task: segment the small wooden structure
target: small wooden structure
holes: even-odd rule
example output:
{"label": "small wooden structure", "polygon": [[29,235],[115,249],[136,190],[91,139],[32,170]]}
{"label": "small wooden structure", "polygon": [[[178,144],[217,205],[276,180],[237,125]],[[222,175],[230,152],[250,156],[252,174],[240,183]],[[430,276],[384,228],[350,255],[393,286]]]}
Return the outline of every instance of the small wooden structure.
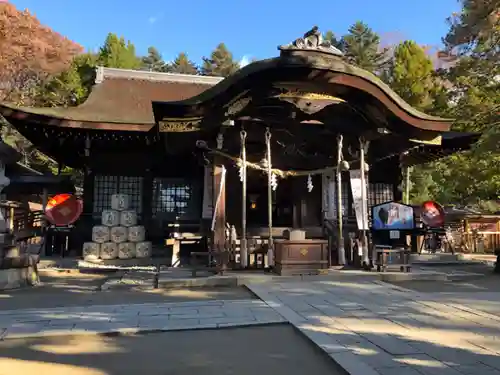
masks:
{"label": "small wooden structure", "polygon": [[[346,264],[344,246],[348,231],[358,231],[353,217],[350,170],[360,170],[362,181],[369,185],[362,198],[370,205],[400,199],[401,167],[426,162],[467,147],[478,138],[474,135],[448,132],[452,120],[426,115],[411,107],[374,75],[347,63],[339,51],[322,39],[321,33],[315,28],[290,44],[279,47],[279,56],[249,64],[228,78],[145,72],[98,68],[95,87],[85,103],[75,108],[20,108],[6,104],[0,105],[0,113],[26,137],[42,151],[61,163],[84,171],[84,212],[78,226],[81,242],[90,240],[90,227],[95,224],[114,193],[127,193],[147,231],[147,235],[156,245],[156,254],[161,254],[165,239],[171,236],[170,224],[177,221],[182,228],[177,231],[204,237],[212,252],[238,252],[223,259],[240,259],[231,267],[248,268],[249,239],[257,237],[268,247],[268,265],[274,266],[275,240],[284,238],[288,229],[303,229],[308,240],[327,240],[333,246],[327,249],[328,264]],[[239,241],[228,243],[226,223],[235,226]],[[322,241],[312,252],[317,252],[323,268],[325,245]],[[366,227],[361,233],[367,254]],[[331,230],[325,229],[324,219],[332,222]],[[290,245],[282,240],[280,254]],[[208,251],[200,245],[195,251]]]}
{"label": "small wooden structure", "polygon": [[393,269],[397,269],[402,272],[411,272],[410,250],[403,248],[395,248],[391,246],[383,245],[375,245],[376,258],[374,263],[375,263],[378,272],[384,272]]}
{"label": "small wooden structure", "polygon": [[461,209],[450,207],[446,207],[445,212],[446,226],[450,228],[453,240],[453,245],[457,248],[457,252],[466,252],[493,253],[500,248],[500,215],[490,214],[483,214],[479,212],[465,208]]}

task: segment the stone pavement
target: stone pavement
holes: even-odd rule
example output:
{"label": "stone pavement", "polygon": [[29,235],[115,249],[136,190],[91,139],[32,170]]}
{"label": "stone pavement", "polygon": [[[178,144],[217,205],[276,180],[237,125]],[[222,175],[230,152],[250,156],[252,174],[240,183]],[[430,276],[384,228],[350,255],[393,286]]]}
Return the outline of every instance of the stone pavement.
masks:
{"label": "stone pavement", "polygon": [[447,294],[415,292],[378,281],[360,280],[340,280],[336,281],[304,282],[250,285],[250,289],[279,313],[352,375],[500,375],[500,293],[490,293],[489,297],[498,314],[489,313],[475,309],[474,304],[462,305],[455,294],[448,298]]}
{"label": "stone pavement", "polygon": [[337,277],[328,279],[303,281],[294,280],[248,283],[248,288],[262,300],[243,299],[184,302],[104,305],[100,306],[45,308],[0,311],[0,340],[30,337],[42,337],[105,333],[131,333],[161,331],[173,331],[258,325],[288,322],[320,348],[351,375],[500,375],[500,292],[480,290],[469,292],[438,293],[440,282],[428,282],[430,290],[411,290],[365,277]]}
{"label": "stone pavement", "polygon": [[0,339],[54,336],[77,334],[116,333],[130,333],[213,328],[281,323],[285,320],[270,307],[260,300],[213,300],[205,301],[170,303],[157,303],[66,307],[46,309],[31,309],[0,311]]}

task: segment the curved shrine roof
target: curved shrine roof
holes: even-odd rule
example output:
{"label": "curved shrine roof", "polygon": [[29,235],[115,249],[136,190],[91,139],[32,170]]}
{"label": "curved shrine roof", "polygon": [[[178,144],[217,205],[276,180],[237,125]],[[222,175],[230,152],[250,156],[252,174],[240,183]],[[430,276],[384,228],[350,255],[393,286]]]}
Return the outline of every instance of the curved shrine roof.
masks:
{"label": "curved shrine roof", "polygon": [[14,115],[18,116],[27,115],[41,115],[50,125],[64,125],[60,122],[65,122],[66,126],[78,128],[90,128],[113,129],[126,127],[130,130],[148,130],[155,124],[152,109],[152,101],[179,101],[196,96],[222,80],[222,78],[178,74],[162,73],[98,67],[96,73],[96,82],[87,100],[81,105],[74,107],[39,108],[33,107],[18,107],[14,105],[4,103],[0,103],[0,113],[7,117]]}

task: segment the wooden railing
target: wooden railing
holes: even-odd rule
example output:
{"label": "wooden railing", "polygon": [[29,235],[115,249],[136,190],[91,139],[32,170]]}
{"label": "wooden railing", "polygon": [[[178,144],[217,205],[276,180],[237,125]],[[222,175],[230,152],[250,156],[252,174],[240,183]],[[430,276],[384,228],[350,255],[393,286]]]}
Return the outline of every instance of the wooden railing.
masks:
{"label": "wooden railing", "polygon": [[30,244],[39,242],[41,239],[43,231],[45,217],[42,210],[31,211],[24,207],[15,204],[1,203],[0,207],[3,211],[7,228],[12,236],[13,244],[20,243]]}

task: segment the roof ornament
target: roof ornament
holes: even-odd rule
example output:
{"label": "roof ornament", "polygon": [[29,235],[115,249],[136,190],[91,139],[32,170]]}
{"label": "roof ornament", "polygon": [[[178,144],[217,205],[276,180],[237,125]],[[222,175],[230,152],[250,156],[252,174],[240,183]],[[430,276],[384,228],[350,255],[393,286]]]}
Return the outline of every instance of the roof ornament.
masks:
{"label": "roof ornament", "polygon": [[330,41],[323,40],[323,35],[319,30],[318,26],[314,26],[310,31],[306,32],[302,38],[299,38],[287,45],[277,46],[280,51],[300,50],[317,51],[332,54],[338,56],[344,56],[344,54],[338,49],[332,45]]}

